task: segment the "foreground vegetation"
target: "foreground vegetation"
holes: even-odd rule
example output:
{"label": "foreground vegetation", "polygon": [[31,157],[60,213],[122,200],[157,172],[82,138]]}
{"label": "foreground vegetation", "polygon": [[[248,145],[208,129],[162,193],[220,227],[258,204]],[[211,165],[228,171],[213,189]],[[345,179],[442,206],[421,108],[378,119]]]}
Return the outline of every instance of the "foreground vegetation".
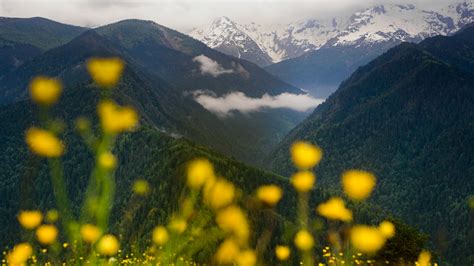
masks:
{"label": "foreground vegetation", "polygon": [[[58,80],[42,77],[35,78],[30,85],[31,98],[39,107],[41,125],[26,130],[26,142],[31,151],[38,156],[47,158],[56,208],[48,211],[20,209],[17,219],[25,231],[23,242],[19,241],[12,249],[6,251],[4,262],[11,265],[38,264],[139,264],[179,265],[201,263],[248,265],[285,263],[290,264],[300,262],[304,265],[366,265],[392,263],[430,265],[431,255],[426,251],[420,251],[423,241],[416,232],[395,220],[381,220],[374,225],[365,225],[355,211],[366,212],[369,208],[364,202],[371,194],[376,185],[376,176],[366,171],[350,170],[342,174],[341,182],[345,197],[340,197],[316,189],[316,177],[313,170],[323,156],[323,150],[307,142],[296,142],[291,147],[291,160],[298,170],[289,180],[274,176],[264,177],[251,188],[243,178],[230,181],[221,175],[255,175],[250,168],[244,172],[216,159],[211,152],[203,151],[198,158],[185,163],[181,180],[172,175],[161,182],[138,178],[131,184],[133,196],[116,201],[115,193],[121,193],[123,184],[115,181],[122,160],[130,160],[138,164],[147,158],[135,158],[130,142],[139,131],[146,136],[143,143],[134,144],[141,148],[154,144],[153,130],[141,130],[125,134],[126,138],[119,138],[120,134],[138,129],[139,116],[133,108],[119,105],[111,99],[111,91],[118,81],[123,68],[122,60],[114,58],[88,60],[88,70],[101,91],[101,99],[97,109],[100,127],[94,127],[89,119],[81,118],[76,119],[76,129],[94,158],[92,171],[80,204],[71,198],[64,176],[62,158],[68,148],[60,136],[65,132],[64,123],[51,116],[50,109],[60,97],[61,85]],[[169,202],[163,203],[153,200],[152,191],[174,192],[167,195]],[[129,209],[123,217],[117,216],[115,212]],[[116,158],[117,150],[130,157]],[[401,252],[402,246],[415,249]],[[141,219],[134,219],[133,215],[142,215]]]}

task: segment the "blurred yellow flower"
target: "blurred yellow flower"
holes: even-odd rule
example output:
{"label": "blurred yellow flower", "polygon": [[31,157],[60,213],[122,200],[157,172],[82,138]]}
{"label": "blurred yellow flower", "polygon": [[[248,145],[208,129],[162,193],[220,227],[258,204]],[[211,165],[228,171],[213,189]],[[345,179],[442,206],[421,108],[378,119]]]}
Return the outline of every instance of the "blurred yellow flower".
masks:
{"label": "blurred yellow flower", "polygon": [[349,170],[344,173],[342,177],[342,185],[345,193],[351,198],[355,200],[364,200],[369,196],[373,189],[376,183],[376,179],[374,175],[370,173],[365,171],[355,170]]}
{"label": "blurred yellow flower", "polygon": [[268,205],[273,206],[281,199],[283,192],[281,188],[275,185],[264,185],[266,186],[262,186],[257,189],[257,198],[263,202]]}
{"label": "blurred yellow flower", "polygon": [[289,257],[291,252],[289,247],[288,246],[278,245],[277,247],[276,245],[275,251],[276,257],[279,259],[277,260],[283,261],[287,260]]}
{"label": "blurred yellow flower", "polygon": [[417,265],[420,266],[430,266],[431,256],[430,252],[426,251],[422,251],[419,255],[417,262]]}
{"label": "blurred yellow flower", "polygon": [[212,164],[206,159],[197,159],[190,162],[187,169],[187,182],[188,186],[192,188],[197,189],[204,185],[207,180],[214,178],[214,170]]}
{"label": "blurred yellow flower", "polygon": [[395,228],[394,224],[389,221],[384,221],[380,223],[379,228],[380,232],[384,235],[385,238],[392,238],[395,234]]}
{"label": "blurred yellow flower", "polygon": [[215,256],[216,261],[221,264],[229,264],[235,262],[240,252],[240,249],[238,244],[232,239],[228,239],[223,242],[222,242],[218,248],[216,253]]}
{"label": "blurred yellow flower", "polygon": [[233,201],[235,194],[235,188],[233,184],[223,179],[219,179],[214,181],[212,180],[207,182],[203,192],[203,197],[205,202],[213,208],[218,209],[224,207],[228,205]]}
{"label": "blurred yellow flower", "polygon": [[57,138],[51,133],[45,130],[33,127],[28,129],[26,133],[26,142],[31,150],[38,155],[51,158],[58,157],[62,155],[64,151],[64,145],[62,141]]}
{"label": "blurred yellow flower", "polygon": [[301,192],[305,192],[310,191],[313,187],[315,183],[316,179],[315,175],[312,172],[308,171],[299,171],[291,177],[291,182],[293,186],[297,191]]}
{"label": "blurred yellow flower", "polygon": [[168,241],[169,237],[169,235],[167,229],[163,226],[158,226],[154,228],[152,235],[152,239],[155,244],[159,245],[163,245]]}
{"label": "blurred yellow flower", "polygon": [[33,100],[40,105],[49,106],[56,103],[62,91],[62,86],[59,80],[42,76],[40,76],[33,79],[30,84],[29,89],[30,87],[30,95]]}
{"label": "blurred yellow flower", "polygon": [[91,243],[91,244],[96,242],[99,238],[101,234],[101,230],[96,226],[91,224],[83,224],[85,225],[81,226],[80,231],[81,236],[84,242]]}
{"label": "blurred yellow flower", "polygon": [[24,228],[29,229],[33,229],[37,227],[42,222],[43,216],[41,212],[37,211],[21,211],[17,217],[19,222]]}
{"label": "blurred yellow flower", "polygon": [[116,254],[119,248],[119,243],[116,237],[112,235],[108,234],[102,237],[99,241],[97,245],[98,252],[103,255],[111,256]]}
{"label": "blurred yellow flower", "polygon": [[248,240],[249,232],[249,227],[246,216],[240,208],[236,206],[230,206],[218,212],[216,216],[216,221],[219,227],[225,231],[233,233],[242,244]]}
{"label": "blurred yellow flower", "polygon": [[53,209],[51,210],[49,210],[46,214],[46,220],[51,223],[53,223],[57,221],[59,217],[59,212],[57,210]]}
{"label": "blurred yellow flower", "polygon": [[242,266],[252,266],[256,265],[257,260],[256,253],[252,250],[247,250],[240,252],[240,253],[237,258],[237,265]]}
{"label": "blurred yellow flower", "polygon": [[362,252],[369,253],[373,253],[377,251],[382,248],[386,240],[384,236],[378,228],[362,225],[356,225],[351,229],[350,233],[350,237],[352,245],[358,250]]}
{"label": "blurred yellow flower", "polygon": [[33,251],[33,250],[30,244],[26,243],[21,243],[14,246],[14,248],[7,255],[6,259],[10,266],[11,265],[16,265],[14,266],[21,265],[25,265],[28,258],[32,255]]}
{"label": "blurred yellow flower", "polygon": [[49,245],[55,242],[58,234],[58,231],[56,227],[52,225],[42,225],[36,229],[36,236],[38,240],[41,244]]}
{"label": "blurred yellow flower", "polygon": [[98,164],[102,167],[108,170],[111,170],[115,168],[117,164],[117,160],[115,156],[112,153],[108,152],[104,152],[98,156]]}
{"label": "blurred yellow flower", "polygon": [[319,163],[321,159],[323,154],[322,150],[318,147],[307,142],[299,141],[293,144],[290,149],[292,161],[298,168],[303,169],[308,169],[313,167]]}
{"label": "blurred yellow flower", "polygon": [[111,101],[104,101],[98,104],[98,112],[103,130],[107,133],[119,133],[125,131],[131,130],[137,125],[138,121],[138,116],[134,109],[130,107],[122,107]]}
{"label": "blurred yellow flower", "polygon": [[308,231],[304,230],[299,230],[295,236],[294,241],[297,248],[303,251],[307,251],[311,249],[312,248],[314,244],[314,240],[313,237]]}
{"label": "blurred yellow flower", "polygon": [[170,221],[169,228],[173,231],[178,233],[182,233],[186,230],[187,226],[187,221],[182,218],[174,218]]}
{"label": "blurred yellow flower", "polygon": [[114,87],[117,83],[124,69],[124,65],[123,61],[119,58],[113,57],[115,58],[93,58],[87,61],[87,68],[93,80],[99,85],[106,88]]}
{"label": "blurred yellow flower", "polygon": [[134,182],[133,187],[132,189],[135,194],[143,196],[147,195],[149,193],[150,189],[149,182],[144,179],[139,179]]}
{"label": "blurred yellow flower", "polygon": [[318,213],[323,216],[329,219],[334,220],[348,221],[352,220],[352,214],[351,210],[347,209],[345,206],[344,202],[341,198],[337,197],[332,197],[327,201],[318,205],[317,210]]}

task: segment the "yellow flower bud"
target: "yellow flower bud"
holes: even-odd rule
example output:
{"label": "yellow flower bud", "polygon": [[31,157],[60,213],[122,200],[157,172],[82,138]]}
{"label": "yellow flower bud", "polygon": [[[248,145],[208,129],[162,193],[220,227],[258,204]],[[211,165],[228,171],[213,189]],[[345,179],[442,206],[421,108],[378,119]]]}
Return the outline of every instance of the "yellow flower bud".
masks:
{"label": "yellow flower bud", "polygon": [[263,202],[268,205],[273,206],[278,203],[282,196],[283,192],[281,188],[275,185],[264,185],[266,186],[262,186],[257,189],[257,198]]}
{"label": "yellow flower bud", "polygon": [[52,225],[41,225],[36,231],[36,236],[39,242],[46,245],[53,244],[56,240],[58,233],[58,231],[56,227]]}
{"label": "yellow flower bud", "polygon": [[122,107],[111,101],[104,101],[98,104],[98,112],[103,130],[107,133],[118,133],[130,130],[134,128],[138,123],[138,116],[134,109],[130,107]]}
{"label": "yellow flower bud", "polygon": [[118,241],[116,237],[112,235],[108,234],[102,237],[99,241],[97,245],[98,252],[103,255],[110,256],[112,256],[116,254],[120,246]]}
{"label": "yellow flower bud", "polygon": [[91,224],[85,224],[81,226],[80,230],[81,238],[82,238],[84,242],[89,243],[91,244],[96,242],[99,238],[101,234],[101,230],[96,226]]}
{"label": "yellow flower bud", "polygon": [[223,264],[229,264],[235,262],[240,251],[239,245],[232,239],[227,239],[220,245],[215,255],[215,258],[218,263]]}
{"label": "yellow flower bud", "polygon": [[314,243],[314,241],[313,237],[308,231],[304,230],[300,230],[296,235],[294,241],[297,248],[303,251],[307,251],[309,250],[313,247]]}
{"label": "yellow flower bud", "polygon": [[278,260],[283,261],[287,260],[289,257],[291,253],[290,248],[288,246],[278,245],[275,249],[275,253]]}
{"label": "yellow flower bud", "polygon": [[380,232],[384,235],[384,237],[388,238],[392,238],[395,234],[395,228],[394,224],[388,221],[384,221],[380,223],[379,228]]}
{"label": "yellow flower bud", "polygon": [[235,194],[235,189],[233,184],[225,180],[220,179],[215,181],[212,180],[207,182],[204,191],[203,195],[204,201],[214,209],[218,209],[224,207],[228,205],[233,201]]}
{"label": "yellow flower bud", "polygon": [[305,192],[310,191],[313,187],[315,183],[316,179],[315,175],[312,172],[308,171],[301,171],[294,174],[291,178],[291,182],[293,186],[297,191],[301,192]]}
{"label": "yellow flower bud", "polygon": [[348,209],[345,206],[344,201],[340,198],[336,197],[332,197],[334,198],[331,198],[326,202],[320,204],[317,208],[317,212],[321,215],[329,219],[334,220],[348,221],[352,220],[352,212]]}
{"label": "yellow flower bud", "polygon": [[149,182],[143,179],[138,179],[140,180],[136,180],[133,185],[133,191],[135,194],[144,196],[148,194],[150,190]]}
{"label": "yellow flower bud", "polygon": [[311,168],[318,164],[321,159],[323,154],[322,150],[318,147],[309,143],[301,141],[298,141],[292,145],[290,150],[292,159],[295,165],[299,168],[303,170]]}
{"label": "yellow flower bud", "polygon": [[49,222],[53,223],[57,221],[59,217],[59,212],[57,210],[53,209],[51,210],[49,210],[46,214],[46,220]]}
{"label": "yellow flower bud", "polygon": [[27,229],[33,229],[37,227],[42,222],[43,216],[41,212],[37,211],[21,211],[18,216],[18,220],[23,227]]}
{"label": "yellow flower bud", "polygon": [[369,197],[376,183],[376,179],[374,175],[368,172],[364,171],[355,170],[351,170],[344,173],[342,177],[342,183],[344,192],[351,198],[355,200],[363,200]]}
{"label": "yellow flower bud", "polygon": [[117,160],[115,156],[111,153],[110,152],[106,152],[101,154],[100,154],[98,158],[98,162],[100,166],[108,170],[111,170],[115,168],[117,164]]}
{"label": "yellow flower bud", "polygon": [[20,243],[15,246],[7,255],[6,259],[10,266],[11,265],[21,265],[25,264],[28,259],[32,254],[33,250],[30,244],[26,243]]}
{"label": "yellow flower bud", "polygon": [[237,265],[242,266],[252,266],[256,265],[257,259],[255,252],[251,250],[247,250],[240,252],[240,253],[237,257]]}
{"label": "yellow flower bud", "polygon": [[163,245],[168,241],[169,237],[168,233],[165,227],[163,226],[158,226],[154,228],[152,235],[152,239],[155,244],[159,245]]}
{"label": "yellow flower bud", "polygon": [[87,61],[87,68],[93,80],[100,86],[107,88],[114,87],[117,83],[124,69],[124,65],[123,61],[119,58],[93,58]]}
{"label": "yellow flower bud", "polygon": [[358,250],[365,253],[373,253],[377,251],[382,248],[386,240],[386,239],[379,229],[373,227],[361,225],[357,225],[352,228],[350,232],[350,237],[352,245]]}
{"label": "yellow flower bud", "polygon": [[250,231],[246,216],[240,208],[236,206],[230,206],[225,208],[218,212],[216,216],[216,221],[219,227],[225,231],[233,233],[241,243],[245,243],[248,239],[249,235],[249,231]]}
{"label": "yellow flower bud", "polygon": [[422,251],[419,255],[417,262],[418,264],[416,265],[421,266],[430,266],[431,256],[431,254],[427,251]]}
{"label": "yellow flower bud", "polygon": [[189,187],[196,189],[200,188],[203,184],[210,179],[214,178],[214,172],[212,164],[207,160],[205,159],[196,159],[189,163],[187,171],[187,183]]}
{"label": "yellow flower bud", "polygon": [[33,127],[28,129],[26,133],[26,142],[31,150],[38,155],[51,158],[58,157],[62,155],[64,151],[64,146],[63,142],[58,139],[51,133],[48,131]]}
{"label": "yellow flower bud", "polygon": [[49,106],[55,103],[58,99],[62,91],[62,86],[59,80],[41,76],[40,76],[33,79],[30,84],[30,95],[33,100],[40,105]]}
{"label": "yellow flower bud", "polygon": [[182,233],[186,230],[187,226],[187,221],[182,218],[173,218],[170,223],[169,226],[169,228],[173,231],[178,233]]}

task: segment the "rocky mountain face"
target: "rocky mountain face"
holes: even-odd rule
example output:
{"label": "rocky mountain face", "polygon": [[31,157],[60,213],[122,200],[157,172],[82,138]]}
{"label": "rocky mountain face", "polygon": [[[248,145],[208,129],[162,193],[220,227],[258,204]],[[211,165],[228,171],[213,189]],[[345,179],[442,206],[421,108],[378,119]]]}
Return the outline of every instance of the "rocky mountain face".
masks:
{"label": "rocky mountain face", "polygon": [[231,55],[248,60],[263,66],[300,56],[306,53],[330,46],[370,46],[378,43],[387,42],[398,43],[404,41],[413,41],[417,42],[429,37],[437,35],[450,35],[474,20],[474,5],[470,0],[456,4],[452,4],[433,10],[418,7],[414,5],[400,5],[390,4],[371,7],[344,17],[321,20],[317,19],[308,19],[286,24],[263,25],[255,23],[241,24],[224,17],[214,20],[209,26],[193,29],[189,34],[212,48]]}

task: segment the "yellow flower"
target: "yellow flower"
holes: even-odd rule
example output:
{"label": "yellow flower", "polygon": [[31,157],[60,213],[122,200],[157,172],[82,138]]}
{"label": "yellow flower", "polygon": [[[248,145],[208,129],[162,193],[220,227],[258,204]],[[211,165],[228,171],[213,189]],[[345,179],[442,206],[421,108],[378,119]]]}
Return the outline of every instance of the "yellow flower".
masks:
{"label": "yellow flower", "polygon": [[114,169],[115,168],[117,164],[117,160],[115,156],[111,153],[110,152],[106,152],[101,154],[100,154],[98,158],[98,162],[100,166],[108,170]]}
{"label": "yellow flower", "polygon": [[219,247],[215,255],[215,258],[219,264],[229,264],[234,262],[237,258],[240,252],[239,245],[232,239],[226,239]]}
{"label": "yellow flower", "polygon": [[80,231],[81,236],[84,242],[91,243],[91,244],[96,242],[99,238],[101,234],[101,230],[96,226],[91,224],[83,224],[85,225],[81,226]]}
{"label": "yellow flower", "polygon": [[266,186],[262,186],[257,189],[257,198],[268,205],[273,206],[281,199],[283,193],[281,188],[275,185],[264,185]]}
{"label": "yellow flower", "polygon": [[310,250],[313,246],[314,245],[314,241],[313,237],[308,231],[304,230],[299,230],[301,231],[298,231],[294,239],[295,244],[297,248],[301,250],[306,251]]}
{"label": "yellow flower", "polygon": [[58,139],[51,133],[45,130],[33,127],[28,129],[26,133],[26,142],[31,150],[35,153],[41,156],[52,158],[61,156],[64,151],[64,146],[63,142]]}
{"label": "yellow flower", "polygon": [[293,186],[297,191],[302,192],[306,192],[311,190],[315,184],[316,178],[312,172],[308,171],[300,171],[293,175],[291,179],[291,182]]}
{"label": "yellow flower", "polygon": [[8,254],[6,258],[9,265],[24,265],[33,252],[33,250],[30,244],[26,243],[20,243],[15,246]]}
{"label": "yellow flower", "polygon": [[187,170],[187,182],[188,186],[192,188],[197,189],[204,185],[207,180],[214,178],[214,170],[212,164],[208,160],[204,159],[196,159],[189,163]]}
{"label": "yellow flower", "polygon": [[317,208],[317,212],[321,215],[329,219],[334,220],[348,221],[352,220],[352,212],[348,209],[345,206],[344,201],[340,198],[336,197],[332,197],[326,202],[320,204]]}
{"label": "yellow flower", "polygon": [[378,228],[367,226],[361,225],[357,225],[352,228],[350,232],[350,237],[352,245],[358,250],[362,252],[369,253],[373,253],[377,251],[382,248],[386,240],[384,236]]}
{"label": "yellow flower", "polygon": [[235,193],[235,189],[233,184],[227,181],[222,179],[216,180],[211,179],[211,180],[207,182],[205,186],[203,195],[204,201],[212,207],[212,208],[217,209],[224,207],[228,205],[233,201]]}
{"label": "yellow flower", "polygon": [[111,101],[104,101],[98,104],[98,112],[103,130],[107,133],[119,133],[125,131],[131,130],[137,125],[138,121],[138,116],[134,109],[130,107],[122,107]]}
{"label": "yellow flower", "polygon": [[187,221],[182,218],[174,218],[170,221],[169,228],[172,230],[178,233],[182,233],[186,230],[187,226]]}
{"label": "yellow flower", "polygon": [[256,264],[257,260],[257,258],[255,252],[251,250],[247,250],[240,252],[240,253],[237,258],[237,265],[242,266],[253,266]]}
{"label": "yellow flower", "polygon": [[140,179],[135,181],[133,187],[133,191],[135,194],[144,196],[148,194],[150,190],[150,188],[149,184],[146,180],[142,179]]}
{"label": "yellow flower", "polygon": [[351,170],[344,173],[342,177],[342,183],[344,191],[349,197],[355,200],[363,200],[367,198],[370,194],[375,186],[376,180],[375,176],[369,172],[357,170]]}
{"label": "yellow flower", "polygon": [[247,241],[249,234],[249,227],[246,216],[239,207],[235,206],[230,206],[218,212],[216,216],[216,221],[219,227],[225,231],[233,233],[241,243],[245,243]]}
{"label": "yellow flower", "polygon": [[27,229],[33,229],[37,227],[42,221],[43,217],[42,213],[38,211],[21,211],[18,216],[18,220],[23,227]]}
{"label": "yellow flower", "polygon": [[395,228],[394,224],[388,221],[384,221],[380,223],[379,228],[380,232],[384,235],[385,238],[392,238],[395,234]]}
{"label": "yellow flower", "polygon": [[57,237],[58,233],[58,231],[56,227],[52,225],[41,225],[36,231],[36,236],[39,242],[43,244],[48,245],[54,243]]}
{"label": "yellow flower", "polygon": [[318,147],[309,143],[301,141],[298,141],[293,144],[290,149],[292,159],[294,163],[298,168],[303,169],[308,169],[313,167],[319,163],[321,159],[323,154],[322,150]]}
{"label": "yellow flower", "polygon": [[119,243],[116,237],[112,235],[108,234],[102,237],[99,241],[97,245],[98,252],[103,255],[111,256],[116,254],[119,248]]}
{"label": "yellow flower", "polygon": [[124,65],[123,61],[119,58],[93,58],[87,61],[87,68],[91,76],[96,83],[101,86],[107,88],[114,87],[117,83],[124,69]]}
{"label": "yellow flower", "polygon": [[62,86],[59,80],[46,77],[40,76],[33,79],[30,84],[30,95],[33,100],[40,105],[49,106],[55,103],[58,99],[62,91]]}
{"label": "yellow flower", "polygon": [[289,247],[288,246],[278,245],[275,249],[275,253],[277,258],[281,261],[284,261],[288,259],[290,255],[291,252]]}
{"label": "yellow flower", "polygon": [[422,251],[419,255],[417,263],[418,263],[418,266],[429,266],[430,264],[431,258],[431,254],[427,251]]}
{"label": "yellow flower", "polygon": [[152,239],[155,244],[159,245],[163,245],[168,241],[169,237],[168,233],[165,227],[163,226],[158,226],[154,228],[152,235]]}

